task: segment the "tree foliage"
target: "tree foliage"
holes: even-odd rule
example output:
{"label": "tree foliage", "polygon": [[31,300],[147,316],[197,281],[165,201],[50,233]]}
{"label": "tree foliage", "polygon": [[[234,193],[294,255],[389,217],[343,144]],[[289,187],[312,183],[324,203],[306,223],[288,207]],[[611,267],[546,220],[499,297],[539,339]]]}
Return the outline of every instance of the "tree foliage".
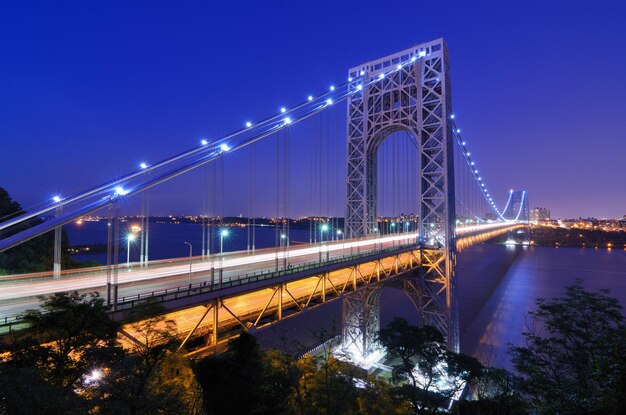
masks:
{"label": "tree foliage", "polygon": [[0,414],[81,414],[90,413],[113,414],[184,414],[195,415],[200,413],[200,391],[187,360],[172,351],[175,340],[171,323],[159,318],[145,319],[131,330],[138,340],[123,348],[118,336],[119,325],[109,319],[102,299],[96,294],[80,294],[74,293],[58,293],[44,301],[40,310],[27,312],[24,319],[31,327],[2,346],[3,358],[0,362]]}
{"label": "tree foliage", "polygon": [[512,360],[519,375],[519,389],[527,396],[532,407],[540,413],[598,414],[626,414],[625,400],[626,396],[626,329],[621,312],[622,308],[617,299],[609,297],[607,290],[596,293],[584,291],[582,284],[579,280],[575,285],[567,287],[565,297],[547,301],[541,298],[537,302],[537,310],[530,313],[529,331],[525,332],[526,347],[511,347]]}
{"label": "tree foliage", "polygon": [[480,373],[482,367],[480,363],[472,357],[447,350],[445,341],[441,333],[432,326],[417,327],[409,325],[406,320],[399,318],[394,318],[386,328],[380,330],[379,341],[391,359],[392,375],[392,381],[396,386],[396,393],[410,402],[415,413],[420,414],[434,414],[447,407],[451,399],[461,391],[469,381],[474,380]]}

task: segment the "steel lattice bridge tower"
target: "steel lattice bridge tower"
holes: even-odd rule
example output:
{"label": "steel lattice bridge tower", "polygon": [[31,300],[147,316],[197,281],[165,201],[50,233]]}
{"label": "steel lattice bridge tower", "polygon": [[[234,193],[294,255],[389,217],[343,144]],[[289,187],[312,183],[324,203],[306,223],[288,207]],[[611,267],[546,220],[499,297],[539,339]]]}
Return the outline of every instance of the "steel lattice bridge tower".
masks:
{"label": "steel lattice bridge tower", "polygon": [[[352,237],[377,233],[377,153],[383,141],[391,134],[398,131],[407,131],[418,149],[418,167],[416,172],[419,185],[419,226],[420,242],[430,248],[423,251],[424,266],[414,281],[420,292],[418,302],[424,323],[433,325],[446,335],[451,349],[459,351],[458,315],[455,291],[455,226],[453,137],[450,123],[451,101],[447,44],[441,39],[435,41],[421,44],[391,55],[356,66],[349,71],[350,79],[365,75],[367,79],[382,77],[380,81],[351,95],[348,101],[347,172],[347,191],[346,232]],[[346,313],[349,321],[367,323],[349,325],[343,337],[363,338],[358,348],[363,355],[369,355],[373,350],[373,335],[379,328],[378,313],[371,311],[371,306],[361,307],[366,315],[360,313],[357,307]],[[387,75],[388,68],[401,64],[400,69]],[[351,84],[350,88],[357,89],[360,81]],[[364,330],[368,335],[356,335],[358,330]],[[413,60],[412,64],[402,65]]]}

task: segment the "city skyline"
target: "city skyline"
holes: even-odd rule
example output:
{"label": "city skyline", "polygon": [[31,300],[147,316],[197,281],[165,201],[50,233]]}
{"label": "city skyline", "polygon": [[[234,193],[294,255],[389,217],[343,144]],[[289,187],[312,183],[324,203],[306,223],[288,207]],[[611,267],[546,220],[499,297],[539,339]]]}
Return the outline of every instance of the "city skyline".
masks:
{"label": "city skyline", "polygon": [[[626,173],[624,123],[619,111],[626,96],[624,44],[625,30],[617,18],[625,6],[613,4],[597,8],[536,4],[523,8],[491,6],[485,2],[477,5],[447,4],[442,8],[456,10],[450,20],[422,21],[414,25],[396,25],[394,21],[376,22],[380,30],[364,31],[355,37],[342,16],[350,15],[366,27],[379,17],[368,8],[350,10],[347,5],[250,6],[234,12],[228,4],[219,8],[195,4],[179,9],[122,5],[115,8],[78,4],[30,9],[16,4],[3,15],[12,17],[3,26],[6,60],[0,80],[5,95],[1,120],[4,147],[12,152],[0,168],[4,188],[26,208],[49,199],[54,193],[71,194],[129,171],[145,160],[151,162],[196,145],[202,137],[218,137],[241,126],[246,119],[262,119],[282,105],[299,102],[305,94],[342,81],[351,66],[421,41],[443,36],[450,46],[453,109],[499,207],[504,204],[509,187],[528,189],[532,206],[548,206],[554,217],[622,217],[626,200],[622,179]],[[194,214],[177,200],[190,198],[198,189],[192,184],[181,185],[158,200],[159,213]],[[345,151],[345,123],[339,113],[332,136],[340,172]],[[245,196],[229,195],[224,214],[242,214]],[[233,186],[241,186],[245,175],[228,166]],[[293,209],[306,215],[307,201],[295,196]],[[589,77],[589,66],[602,67],[602,77]],[[403,5],[419,16],[419,6],[412,3]],[[344,207],[338,202],[329,213],[342,213]],[[549,22],[561,22],[557,31]],[[328,85],[318,85],[325,78]]]}

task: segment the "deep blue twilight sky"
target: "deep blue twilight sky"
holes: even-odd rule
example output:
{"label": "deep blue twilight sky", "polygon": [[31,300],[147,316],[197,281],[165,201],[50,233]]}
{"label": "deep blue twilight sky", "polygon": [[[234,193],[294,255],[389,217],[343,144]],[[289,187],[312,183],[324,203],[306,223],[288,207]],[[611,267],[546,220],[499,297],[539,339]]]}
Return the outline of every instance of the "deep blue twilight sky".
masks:
{"label": "deep blue twilight sky", "polygon": [[[54,2],[4,1],[0,9],[0,184],[27,208],[58,191],[68,195],[133,168],[141,159],[156,160],[196,145],[200,136],[217,136],[239,128],[245,120],[265,118],[283,103],[298,103],[304,95],[345,79],[349,67],[443,36],[450,48],[453,112],[492,192],[500,203],[510,187],[528,189],[532,206],[546,206],[557,217],[616,217],[626,214],[626,12],[625,2],[583,1],[334,1],[236,1]],[[194,185],[182,183],[161,201],[160,212],[198,212],[181,201]]]}

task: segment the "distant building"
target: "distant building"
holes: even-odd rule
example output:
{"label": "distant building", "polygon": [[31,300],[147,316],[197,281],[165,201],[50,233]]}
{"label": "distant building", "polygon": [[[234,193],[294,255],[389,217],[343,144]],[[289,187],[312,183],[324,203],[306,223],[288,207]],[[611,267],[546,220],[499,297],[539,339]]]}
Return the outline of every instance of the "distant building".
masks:
{"label": "distant building", "polygon": [[548,209],[541,207],[536,207],[530,210],[530,221],[534,222],[545,221],[550,221],[551,219],[550,211]]}

